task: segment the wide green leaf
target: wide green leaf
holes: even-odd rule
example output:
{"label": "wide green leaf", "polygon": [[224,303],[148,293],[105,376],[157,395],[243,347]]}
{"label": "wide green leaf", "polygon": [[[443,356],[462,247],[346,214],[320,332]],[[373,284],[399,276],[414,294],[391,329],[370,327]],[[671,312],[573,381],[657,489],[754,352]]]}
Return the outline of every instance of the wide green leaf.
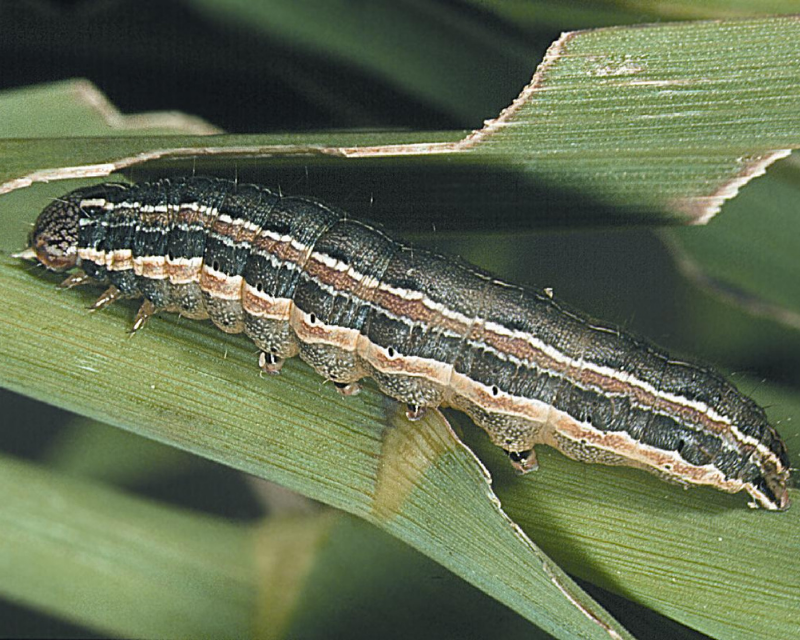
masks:
{"label": "wide green leaf", "polygon": [[[456,132],[433,134],[368,133],[327,135],[182,137],[102,140],[0,140],[0,154],[6,160],[0,170],[0,194],[39,181],[106,175],[154,160],[193,158],[188,168],[217,167],[223,158],[276,157],[303,170],[337,173],[341,194],[352,193],[354,184],[369,197],[373,215],[398,220],[397,201],[412,209],[435,206],[439,228],[459,223],[475,229],[485,214],[484,198],[493,192],[493,210],[509,226],[582,223],[704,222],[712,218],[725,200],[774,161],[800,146],[800,20],[796,16],[735,21],[671,24],[567,33],[554,43],[528,86],[504,113],[466,138]],[[563,207],[548,206],[555,192]]]}
{"label": "wide green leaf", "polygon": [[361,520],[328,510],[304,515],[273,516],[253,523],[236,523],[156,503],[2,455],[0,469],[5,498],[0,513],[0,566],[10,579],[0,580],[0,595],[43,610],[96,631],[119,637],[219,637],[223,638],[368,637],[403,638],[426,635],[457,639],[470,632],[482,635],[501,632],[507,637],[545,638],[520,617],[397,540]]}
{"label": "wide green leaf", "polygon": [[153,505],[92,483],[64,477],[4,455],[0,457],[0,480],[4,489],[0,513],[0,594],[108,633],[133,637],[246,637],[252,627],[257,579],[252,560],[253,535],[248,529],[205,516],[183,513],[169,507]]}

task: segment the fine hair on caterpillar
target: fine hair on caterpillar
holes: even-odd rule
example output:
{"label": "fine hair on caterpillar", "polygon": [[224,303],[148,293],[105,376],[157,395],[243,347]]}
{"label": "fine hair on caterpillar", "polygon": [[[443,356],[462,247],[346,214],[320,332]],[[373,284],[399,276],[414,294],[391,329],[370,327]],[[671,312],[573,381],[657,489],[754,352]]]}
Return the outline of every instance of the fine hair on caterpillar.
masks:
{"label": "fine hair on caterpillar", "polygon": [[750,494],[753,505],[775,510],[787,509],[790,468],[786,447],[760,407],[712,369],[675,359],[653,344],[567,308],[547,292],[510,284],[466,263],[399,242],[379,229],[313,199],[284,195],[264,187],[208,177],[194,176],[133,184],[107,184],[78,189],[51,203],[39,216],[23,257],[34,259],[53,271],[72,271],[64,286],[91,283],[108,285],[94,307],[101,308],[120,298],[143,298],[132,328],[137,330],[157,311],[175,312],[193,319],[209,319],[226,333],[245,333],[259,348],[259,365],[266,373],[278,373],[285,359],[298,355],[347,396],[358,392],[360,379],[371,376],[383,393],[408,405],[408,419],[418,419],[429,407],[450,406],[467,413],[509,457],[521,473],[536,468],[535,445],[546,444],[579,461],[643,468],[669,481]]}

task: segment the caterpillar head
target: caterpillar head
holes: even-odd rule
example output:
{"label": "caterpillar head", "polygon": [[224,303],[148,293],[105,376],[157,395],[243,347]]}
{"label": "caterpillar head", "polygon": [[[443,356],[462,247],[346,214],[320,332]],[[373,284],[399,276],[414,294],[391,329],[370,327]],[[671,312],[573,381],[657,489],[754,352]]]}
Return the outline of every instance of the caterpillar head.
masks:
{"label": "caterpillar head", "polygon": [[49,269],[56,271],[65,271],[76,265],[79,227],[79,222],[81,215],[80,203],[83,197],[80,193],[74,192],[65,197],[55,200],[43,210],[39,216],[29,237],[29,248],[15,257],[29,259],[35,259]]}

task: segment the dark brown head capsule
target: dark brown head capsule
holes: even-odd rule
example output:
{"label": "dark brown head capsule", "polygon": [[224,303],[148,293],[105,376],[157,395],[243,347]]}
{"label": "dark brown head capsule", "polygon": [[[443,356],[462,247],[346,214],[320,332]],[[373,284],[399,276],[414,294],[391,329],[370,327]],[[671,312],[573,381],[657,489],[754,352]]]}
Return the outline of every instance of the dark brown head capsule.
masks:
{"label": "dark brown head capsule", "polygon": [[78,245],[79,223],[81,216],[80,202],[85,198],[83,192],[72,192],[66,196],[55,200],[45,208],[38,218],[29,237],[29,252],[34,252],[30,257],[34,257],[47,268],[56,271],[62,271],[67,270],[75,266],[78,255]]}

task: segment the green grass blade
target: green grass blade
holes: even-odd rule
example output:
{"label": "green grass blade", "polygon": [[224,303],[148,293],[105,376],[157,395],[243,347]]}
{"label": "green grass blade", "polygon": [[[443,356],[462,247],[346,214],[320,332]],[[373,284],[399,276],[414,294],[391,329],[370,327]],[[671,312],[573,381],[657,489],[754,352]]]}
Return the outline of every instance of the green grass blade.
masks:
{"label": "green grass blade", "polygon": [[0,513],[0,594],[104,632],[131,637],[247,637],[250,632],[255,601],[255,578],[252,560],[252,537],[246,528],[148,503],[91,483],[64,477],[4,455],[0,457],[0,482],[4,488]]}
{"label": "green grass blade", "polygon": [[736,190],[777,158],[798,147],[800,90],[800,18],[789,17],[723,22],[705,22],[612,28],[566,34],[550,48],[534,79],[509,110],[474,139],[485,144],[478,151],[506,155],[550,184],[572,185],[623,208],[670,210],[688,222],[706,222]]}
{"label": "green grass blade", "polygon": [[19,603],[117,637],[199,637],[264,638],[369,637],[400,638],[415,637],[462,638],[466,632],[483,636],[498,632],[509,638],[549,638],[518,616],[399,541],[360,520],[327,510],[311,516],[272,517],[253,525],[233,523],[166,506],[1,455],[0,472],[5,497],[0,508],[0,566],[8,579],[0,580],[0,594]]}
{"label": "green grass blade", "polygon": [[587,0],[570,3],[568,11],[560,0],[469,0],[471,4],[502,17],[519,27],[534,30],[545,25],[562,29],[571,29],[670,20],[689,20],[756,17],[768,15],[793,14],[797,12],[797,6],[794,0],[704,0],[700,3],[687,0]]}
{"label": "green grass blade", "polygon": [[[278,0],[270,0],[254,3],[243,0],[192,0],[193,5],[218,20],[223,20],[289,43],[293,48],[332,59],[375,78],[376,82],[386,82],[398,90],[453,117],[458,122],[471,123],[476,113],[489,115],[503,106],[497,97],[507,95],[509,83],[524,77],[531,57],[537,54],[537,45],[528,42],[512,31],[446,3],[433,3],[417,0],[402,0],[398,2],[370,2],[355,7],[346,0],[305,0],[289,3]],[[481,83],[474,83],[476,75],[481,78]],[[382,29],[382,25],[391,25],[391,29]]]}
{"label": "green grass blade", "polygon": [[40,460],[49,467],[63,474],[93,479],[107,484],[127,487],[178,475],[191,469],[200,459],[175,448],[166,446],[94,420],[78,417],[70,421],[48,445]]}
{"label": "green grass blade", "polygon": [[545,640],[551,636],[533,627],[523,619],[391,536],[381,532],[362,520],[350,517],[338,517],[305,582],[302,597],[302,608],[296,609],[286,634],[288,638],[381,638],[402,640],[413,637],[424,638],[504,637],[537,640]]}
{"label": "green grass blade", "polygon": [[89,81],[78,79],[5,91],[0,99],[3,117],[0,121],[0,138],[31,138],[56,137],[157,135],[182,133],[186,135],[220,133],[219,129],[197,117],[175,112],[159,112],[124,115]]}

